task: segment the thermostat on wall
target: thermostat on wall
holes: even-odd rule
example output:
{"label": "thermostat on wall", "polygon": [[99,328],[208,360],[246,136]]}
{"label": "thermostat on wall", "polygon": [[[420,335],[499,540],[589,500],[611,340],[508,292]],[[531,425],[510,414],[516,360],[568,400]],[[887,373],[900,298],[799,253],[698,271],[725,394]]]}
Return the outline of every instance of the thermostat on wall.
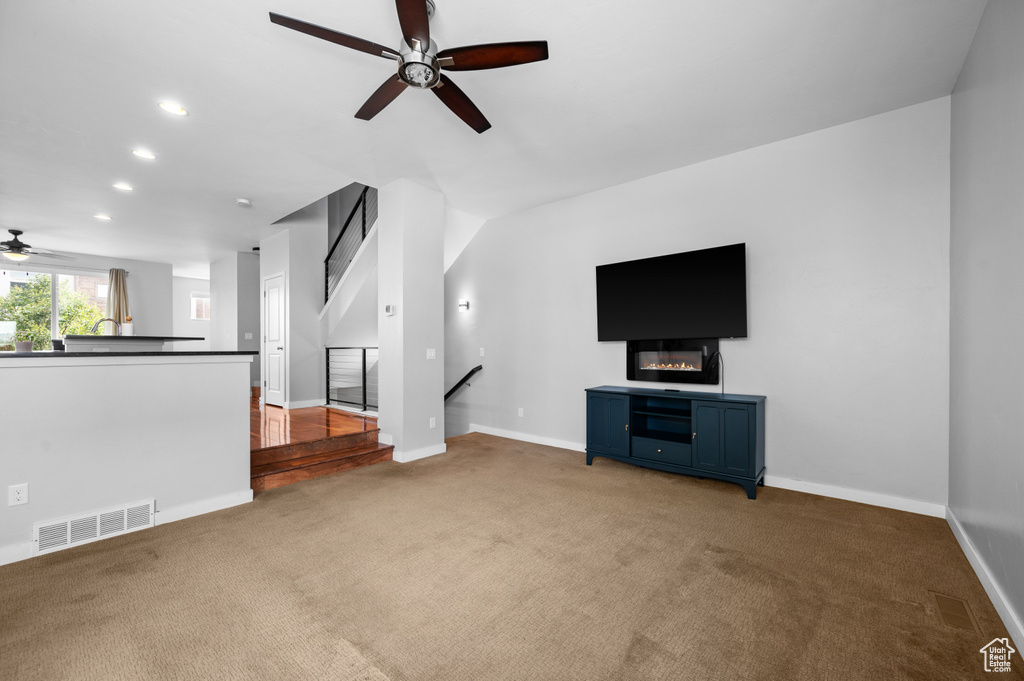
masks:
{"label": "thermostat on wall", "polygon": [[385,316],[393,316],[395,313],[395,306],[391,304],[386,304],[384,307],[384,312]]}

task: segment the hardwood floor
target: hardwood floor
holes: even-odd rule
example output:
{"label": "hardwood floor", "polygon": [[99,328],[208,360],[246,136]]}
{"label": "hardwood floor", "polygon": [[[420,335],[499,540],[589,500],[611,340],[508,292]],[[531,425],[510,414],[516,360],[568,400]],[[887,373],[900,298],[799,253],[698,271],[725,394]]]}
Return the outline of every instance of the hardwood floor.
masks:
{"label": "hardwood floor", "polygon": [[258,400],[252,400],[250,414],[251,484],[253,493],[392,459],[393,446],[378,444],[377,418],[322,407],[316,407],[288,410],[271,405],[260,409]]}
{"label": "hardwood floor", "polygon": [[280,407],[267,405],[261,410],[257,400],[252,400],[250,412],[251,417],[250,440],[251,450],[263,449],[288,444],[308,442],[325,438],[377,429],[377,418],[364,416],[325,407],[315,407],[287,410]]}

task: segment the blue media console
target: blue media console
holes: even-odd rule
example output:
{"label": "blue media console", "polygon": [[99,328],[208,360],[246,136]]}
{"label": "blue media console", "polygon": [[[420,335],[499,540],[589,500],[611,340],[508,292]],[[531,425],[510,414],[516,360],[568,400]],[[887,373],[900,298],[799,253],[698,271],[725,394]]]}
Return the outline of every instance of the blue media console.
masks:
{"label": "blue media console", "polygon": [[743,486],[749,499],[756,499],[756,487],[764,484],[765,397],[761,396],[603,386],[587,389],[587,465],[591,465],[595,457],[605,457],[645,467],[732,482]]}

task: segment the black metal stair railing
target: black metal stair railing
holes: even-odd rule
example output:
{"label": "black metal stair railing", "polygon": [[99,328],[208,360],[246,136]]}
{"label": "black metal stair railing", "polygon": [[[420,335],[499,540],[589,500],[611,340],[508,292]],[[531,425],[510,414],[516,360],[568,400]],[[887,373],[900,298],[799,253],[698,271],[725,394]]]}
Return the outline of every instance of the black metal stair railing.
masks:
{"label": "black metal stair railing", "polygon": [[460,388],[465,384],[478,372],[483,368],[481,364],[472,369],[454,386],[445,394],[444,399],[446,401]]}
{"label": "black metal stair railing", "polygon": [[364,411],[377,409],[379,405],[378,394],[378,369],[379,349],[375,347],[328,347],[324,349],[326,354],[326,389],[327,403],[358,407]]}
{"label": "black metal stair railing", "polygon": [[325,303],[346,272],[357,251],[378,217],[377,188],[365,187],[360,194],[341,231],[332,246],[325,261]]}

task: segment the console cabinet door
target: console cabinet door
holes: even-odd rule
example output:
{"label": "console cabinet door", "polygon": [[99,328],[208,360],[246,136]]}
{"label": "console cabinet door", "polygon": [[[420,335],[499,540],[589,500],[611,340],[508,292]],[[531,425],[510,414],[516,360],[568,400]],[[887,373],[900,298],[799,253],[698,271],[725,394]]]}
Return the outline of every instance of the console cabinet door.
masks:
{"label": "console cabinet door", "polygon": [[751,438],[753,413],[753,405],[708,403],[695,401],[693,406],[694,418],[694,433],[693,446],[695,467],[738,475],[753,475],[753,443]]}
{"label": "console cabinet door", "polygon": [[722,411],[717,404],[710,403],[693,402],[693,418],[694,430],[692,442],[693,458],[695,467],[718,471],[723,469],[723,459],[721,435],[722,427]]}
{"label": "console cabinet door", "polygon": [[621,456],[629,456],[629,396],[606,393],[588,393],[587,402],[587,448],[593,450]]}
{"label": "console cabinet door", "polygon": [[723,448],[725,471],[739,475],[753,475],[753,444],[751,440],[752,424],[752,411],[749,406],[739,405],[723,409]]}

